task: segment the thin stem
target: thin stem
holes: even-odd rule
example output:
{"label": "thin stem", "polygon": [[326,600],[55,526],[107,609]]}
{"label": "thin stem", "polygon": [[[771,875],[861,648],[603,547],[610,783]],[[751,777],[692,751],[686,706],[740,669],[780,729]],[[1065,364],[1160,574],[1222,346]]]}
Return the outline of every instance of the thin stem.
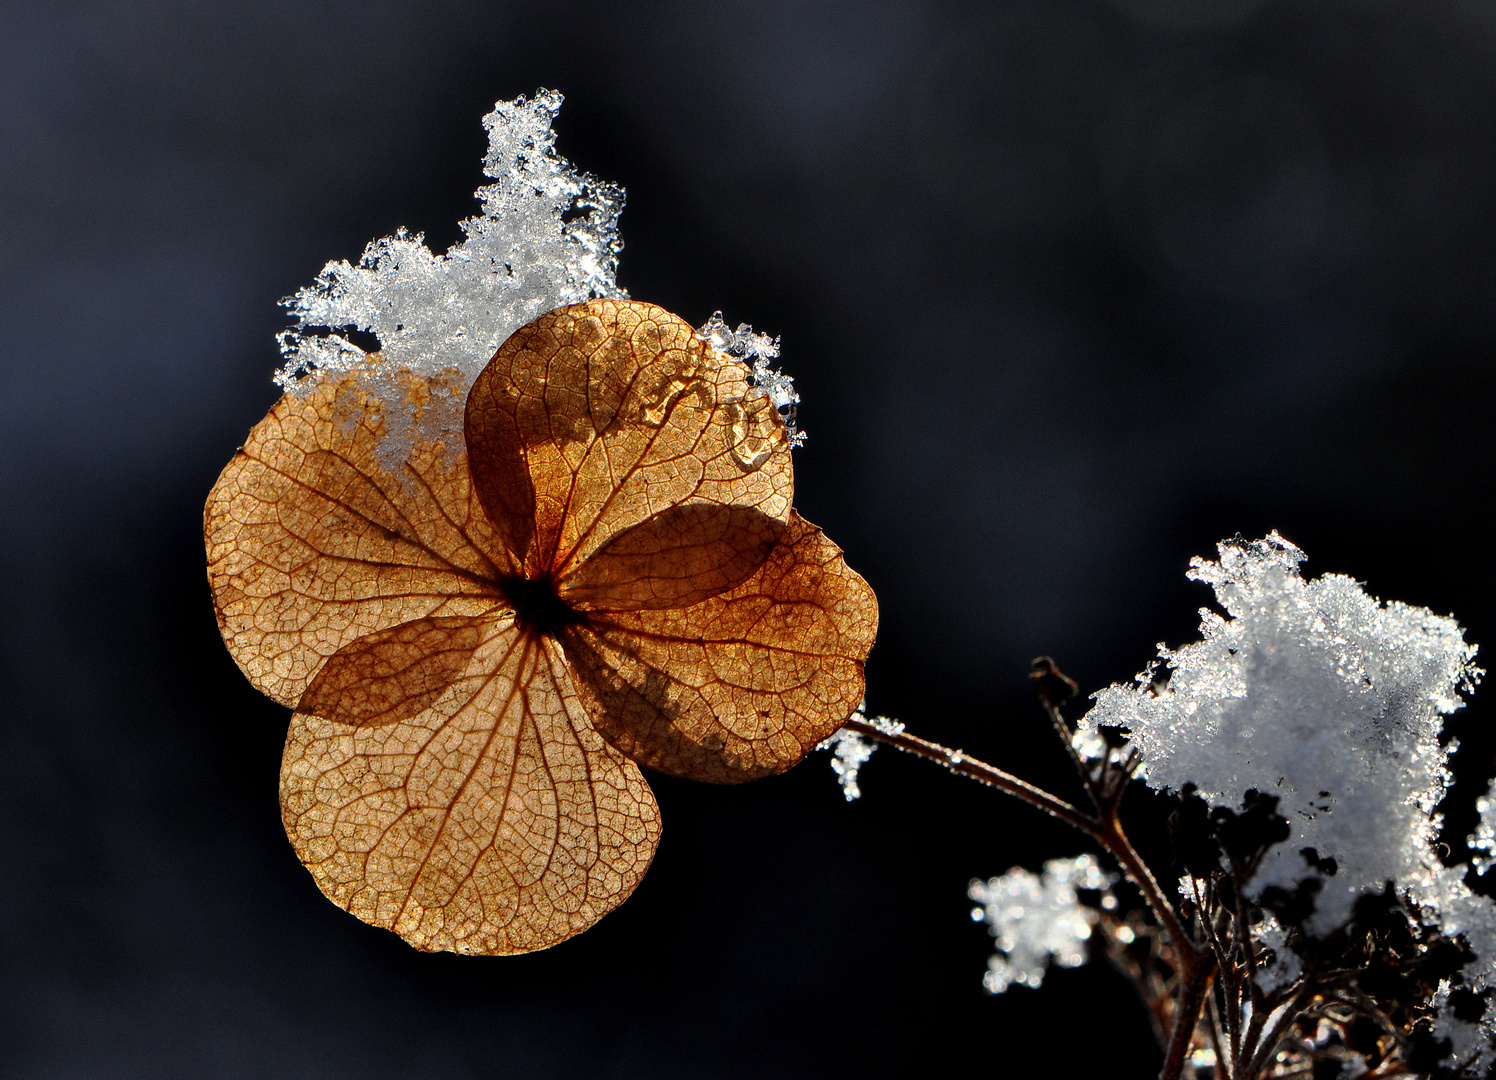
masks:
{"label": "thin stem", "polygon": [[[1095,834],[1097,840],[1120,865],[1142,893],[1164,930],[1179,959],[1181,978],[1188,978],[1193,968],[1201,965],[1208,956],[1208,950],[1202,949],[1184,927],[1152,873],[1133,847],[1123,831],[1114,808],[1101,823],[1103,830]],[[1214,958],[1210,958],[1209,969],[1214,970]]]}
{"label": "thin stem", "polygon": [[886,728],[854,716],[843,726],[864,736],[938,763],[951,771],[996,788],[1100,840],[1100,823],[1065,801],[1004,771],[965,754],[903,732]]}
{"label": "thin stem", "polygon": [[1102,807],[1102,795],[1088,765],[1075,747],[1072,735],[1057,704],[1045,697],[1041,697],[1041,704],[1050,720],[1056,734],[1069,756],[1085,788],[1087,794],[1094,808],[1100,813]]}
{"label": "thin stem", "polygon": [[1267,1065],[1290,1024],[1297,1020],[1317,991],[1314,985],[1306,985],[1283,1009],[1282,1013],[1272,1021],[1246,1068],[1239,1073],[1240,1080],[1255,1080]]}
{"label": "thin stem", "polygon": [[1156,879],[1125,836],[1114,806],[1102,816],[1089,816],[1063,800],[1000,769],[965,754],[909,734],[900,728],[887,727],[853,716],[843,727],[872,739],[938,763],[956,773],[997,788],[1066,823],[1088,835],[1113,857],[1143,894],[1165,932],[1179,961],[1181,980],[1190,980],[1198,967],[1213,973],[1215,963],[1203,964],[1206,953],[1185,930]]}
{"label": "thin stem", "polygon": [[1206,964],[1197,962],[1192,969],[1187,968],[1181,975],[1172,1033],[1159,1080],[1179,1080],[1206,1000],[1207,992],[1216,969],[1214,963]]}
{"label": "thin stem", "polygon": [[1288,995],[1274,996],[1271,1000],[1255,992],[1255,983],[1252,1001],[1252,1012],[1243,1041],[1247,1053],[1254,1052],[1265,1023],[1279,1003],[1288,999]]}
{"label": "thin stem", "polygon": [[1221,1080],[1233,1080],[1236,1064],[1235,1058],[1228,1059],[1223,1053],[1220,1038],[1220,1023],[1214,999],[1207,994],[1205,1005],[1206,1021],[1213,1051],[1216,1057],[1216,1068]]}
{"label": "thin stem", "polygon": [[1222,949],[1222,936],[1225,928],[1232,925],[1232,913],[1223,908],[1215,914],[1216,922],[1212,927],[1211,943],[1221,970],[1220,976],[1227,1001],[1227,1030],[1231,1048],[1233,1072],[1239,1066],[1241,1058],[1241,1006],[1242,1002],[1241,983],[1241,973],[1232,961],[1234,942],[1230,943],[1230,948]]}
{"label": "thin stem", "polygon": [[[998,789],[1087,834],[1120,865],[1126,875],[1141,892],[1164,931],[1176,961],[1179,990],[1171,1036],[1160,1080],[1179,1080],[1204,1003],[1205,993],[1218,969],[1215,958],[1208,945],[1201,945],[1188,933],[1153,874],[1126,836],[1118,816],[1118,799],[1098,799],[1084,767],[1080,771],[1088,793],[1097,803],[1097,815],[1088,815],[1067,802],[996,767],[939,744],[906,733],[900,725],[879,724],[854,716],[843,727],[863,736],[935,762],[956,773]],[[1046,700],[1045,705],[1060,732],[1065,727]]]}

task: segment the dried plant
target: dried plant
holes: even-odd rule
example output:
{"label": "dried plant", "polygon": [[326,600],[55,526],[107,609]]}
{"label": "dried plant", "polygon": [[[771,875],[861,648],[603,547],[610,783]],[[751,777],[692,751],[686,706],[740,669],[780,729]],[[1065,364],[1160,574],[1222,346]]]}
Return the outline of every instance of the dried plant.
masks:
{"label": "dried plant", "polygon": [[[1078,965],[1087,944],[1132,982],[1148,1010],[1165,1056],[1162,1077],[1206,1076],[1240,1080],[1297,1077],[1486,1076],[1496,1061],[1495,1024],[1486,1007],[1496,985],[1496,906],[1466,886],[1462,867],[1442,864],[1436,807],[1450,781],[1439,729],[1480,675],[1458,625],[1425,609],[1374,600],[1353,580],[1331,574],[1308,582],[1298,574],[1302,553],[1275,534],[1263,541],[1221,543],[1219,561],[1195,560],[1192,576],[1213,586],[1227,615],[1202,611],[1202,641],[1169,650],[1132,685],[1107,688],[1077,724],[1062,714],[1077,687],[1046,658],[1036,660],[1032,676],[1046,715],[1076,768],[1087,806],[1077,807],[985,763],[909,735],[898,722],[858,714],[831,741],[837,775],[850,796],[875,744],[891,744],[1005,791],[1077,828],[1110,857],[1144,902],[1137,910],[1122,910],[1112,876],[1088,857],[1050,861],[1040,877],[1019,868],[970,888],[999,946],[983,982],[991,993],[1041,985],[1047,964]],[[1174,803],[1169,825],[1180,887],[1172,898],[1129,842],[1118,810],[1124,792],[1140,777]],[[1492,802],[1476,840],[1492,832]]]}
{"label": "dried plant", "polygon": [[[561,97],[547,92],[495,106],[480,216],[464,223],[466,239],[441,256],[404,231],[371,244],[358,266],[335,262],[292,299],[281,399],[219,478],[205,509],[209,575],[224,641],[253,684],[293,710],[281,774],[282,813],[293,845],[323,891],[343,908],[423,949],[503,954],[545,948],[588,928],[636,887],[659,843],[660,813],[639,766],[726,784],[782,772],[822,744],[849,801],[876,745],[892,745],[1016,797],[1079,830],[1098,851],[972,882],[969,895],[998,946],[983,981],[993,994],[1042,984],[1046,967],[1103,958],[1130,980],[1146,1005],[1164,1055],[1163,1078],[1485,1076],[1496,1062],[1496,907],[1440,857],[1438,805],[1450,783],[1442,724],[1480,677],[1458,624],[1419,607],[1377,601],[1349,578],[1300,576],[1303,554],[1280,537],[1222,543],[1218,561],[1195,560],[1191,575],[1213,587],[1223,613],[1204,611],[1200,642],[1168,650],[1132,684],[1107,687],[1078,721],[1063,713],[1078,688],[1048,658],[1031,672],[1046,717],[1074,766],[1085,801],[1079,806],[862,710],[863,666],[877,627],[876,599],[830,541],[791,508],[796,392],[775,366],[778,341],[715,316],[700,328],[625,295],[615,282],[622,192],[558,158],[550,126]],[[1172,801],[1170,874],[1148,867],[1127,836],[1119,807],[1137,781]],[[1486,798],[1472,847],[1477,870],[1496,862],[1496,798]]]}
{"label": "dried plant", "polygon": [[[224,639],[255,686],[294,709],[282,767],[281,802],[288,835],[322,890],[344,909],[425,949],[506,954],[548,947],[589,927],[637,886],[659,842],[659,810],[637,765],[724,784],[770,775],[792,766],[848,718],[863,693],[862,667],[877,627],[874,595],[826,537],[792,510],[788,433],[778,411],[737,362],[709,346],[682,320],[646,303],[597,299],[543,315],[508,338],[467,394],[463,447],[422,444],[394,471],[379,462],[384,407],[346,375],[328,378],[304,397],[288,392],[222,474],[206,505],[209,575]],[[406,396],[418,414],[441,387],[406,373]]]}

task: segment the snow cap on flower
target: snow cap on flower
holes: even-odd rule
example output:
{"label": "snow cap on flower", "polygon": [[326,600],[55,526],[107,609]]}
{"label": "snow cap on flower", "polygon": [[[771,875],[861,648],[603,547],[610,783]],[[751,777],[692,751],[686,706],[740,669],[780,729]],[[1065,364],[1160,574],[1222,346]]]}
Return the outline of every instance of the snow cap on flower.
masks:
{"label": "snow cap on flower", "polygon": [[[477,189],[482,213],[461,223],[466,238],[439,256],[426,246],[423,235],[400,231],[369,243],[357,267],[344,260],[330,261],[312,284],[283,301],[297,324],[279,336],[285,362],[275,381],[304,396],[329,375],[357,371],[361,389],[385,403],[387,428],[378,452],[386,468],[396,469],[417,443],[460,445],[463,404],[469,387],[499,347],[516,330],[545,312],[596,297],[626,298],[615,279],[622,243],[616,226],[625,201],[622,188],[579,171],[555,151],[551,125],[564,99],[556,91],[540,90],[533,98],[499,102],[482,121],[490,136],[483,172],[495,182]],[[406,403],[401,369],[430,380],[442,375],[442,393],[419,410]],[[378,344],[368,351],[352,339],[357,331],[373,335]]]}
{"label": "snow cap on flower", "polygon": [[[314,283],[282,301],[296,323],[278,336],[285,362],[274,381],[303,398],[330,377],[354,376],[351,384],[382,403],[386,425],[377,453],[384,468],[397,472],[416,446],[446,445],[453,454],[461,442],[464,400],[476,377],[511,334],[544,313],[594,298],[626,299],[616,280],[622,243],[617,226],[626,195],[621,187],[577,170],[556,151],[552,123],[564,100],[560,93],[541,89],[532,97],[498,102],[482,121],[490,139],[483,170],[493,182],[476,190],[482,213],[460,223],[466,238],[439,255],[428,249],[422,234],[397,233],[369,242],[357,267],[342,259],[327,263]],[[731,331],[717,312],[696,334],[702,341],[748,368],[749,383],[765,392],[787,422],[792,447],[805,439],[793,422],[798,398],[791,378],[770,365],[779,355],[779,341],[744,324]],[[403,371],[427,380],[430,393],[413,403]]]}
{"label": "snow cap on flower", "polygon": [[381,359],[427,378],[454,367],[464,374],[463,392],[512,332],[544,312],[597,296],[623,297],[616,283],[617,257],[622,245],[616,226],[625,196],[621,188],[578,171],[555,152],[551,124],[564,99],[558,92],[541,90],[534,98],[499,102],[483,120],[490,142],[483,170],[494,182],[477,190],[483,213],[460,223],[466,238],[441,255],[433,254],[421,235],[404,232],[370,242],[357,268],[344,260],[329,262],[314,283],[284,301],[298,324],[279,338],[287,362],[275,379],[286,389],[310,390],[324,373],[352,370],[368,364],[369,353],[346,337],[351,329],[375,334]]}

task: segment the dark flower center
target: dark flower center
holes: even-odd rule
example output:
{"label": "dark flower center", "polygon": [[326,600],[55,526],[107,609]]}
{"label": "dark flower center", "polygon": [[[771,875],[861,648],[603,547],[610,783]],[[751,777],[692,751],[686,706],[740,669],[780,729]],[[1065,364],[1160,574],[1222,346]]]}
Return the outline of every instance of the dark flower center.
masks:
{"label": "dark flower center", "polygon": [[537,579],[514,577],[502,579],[499,584],[502,593],[513,608],[517,624],[526,632],[553,636],[566,626],[579,624],[585,620],[585,615],[560,598],[553,580],[547,577]]}

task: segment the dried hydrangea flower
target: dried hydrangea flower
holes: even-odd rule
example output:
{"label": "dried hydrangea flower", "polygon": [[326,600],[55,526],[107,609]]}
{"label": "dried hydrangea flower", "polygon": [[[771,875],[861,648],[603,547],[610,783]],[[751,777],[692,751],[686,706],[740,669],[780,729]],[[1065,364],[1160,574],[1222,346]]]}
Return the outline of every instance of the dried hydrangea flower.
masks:
{"label": "dried hydrangea flower", "polygon": [[[744,365],[705,344],[686,322],[650,304],[602,298],[544,314],[509,337],[471,387],[460,448],[425,440],[392,465],[380,452],[386,405],[351,372],[282,398],[219,478],[205,509],[209,572],[221,629],[232,654],[256,687],[293,709],[280,787],[287,834],[324,892],[349,911],[423,949],[506,954],[548,947],[585,929],[627,897],[643,875],[659,839],[659,811],[636,763],[694,779],[733,783],[783,771],[836,730],[858,706],[877,617],[873,593],[825,536],[791,509],[790,439],[778,410]],[[394,372],[416,417],[444,392],[441,378]]]}

